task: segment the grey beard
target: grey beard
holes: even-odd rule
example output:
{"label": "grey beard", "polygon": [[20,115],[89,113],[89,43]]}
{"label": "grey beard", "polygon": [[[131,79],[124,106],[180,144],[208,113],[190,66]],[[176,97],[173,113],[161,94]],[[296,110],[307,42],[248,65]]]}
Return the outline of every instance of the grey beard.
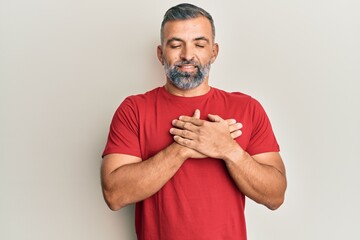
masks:
{"label": "grey beard", "polygon": [[[166,75],[172,84],[176,86],[177,88],[185,90],[191,89],[195,88],[200,85],[209,74],[211,64],[209,63],[203,66],[194,61],[183,61],[175,63],[174,66],[170,66],[164,59],[164,67]],[[183,72],[178,70],[177,67],[184,64],[191,64],[195,66],[196,66],[197,70],[195,73]]]}

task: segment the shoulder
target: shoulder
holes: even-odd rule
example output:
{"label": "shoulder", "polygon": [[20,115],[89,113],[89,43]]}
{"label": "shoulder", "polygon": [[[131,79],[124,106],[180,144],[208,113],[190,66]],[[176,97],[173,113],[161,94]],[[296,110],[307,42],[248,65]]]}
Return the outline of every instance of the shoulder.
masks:
{"label": "shoulder", "polygon": [[259,101],[255,98],[247,94],[240,92],[229,92],[214,88],[214,101],[217,104],[221,104],[225,106],[228,112],[234,113],[238,113],[242,115],[246,115],[252,119],[257,119],[259,116],[266,115],[265,111],[263,107]]}
{"label": "shoulder", "polygon": [[240,92],[230,92],[220,89],[212,87],[213,91],[214,91],[214,95],[218,97],[222,96],[222,97],[238,99],[245,100],[249,101],[252,97],[250,95]]}
{"label": "shoulder", "polygon": [[161,89],[161,87],[158,87],[144,93],[131,95],[126,97],[124,101],[129,102],[135,102],[142,101],[148,99],[150,99],[156,97],[159,93]]}
{"label": "shoulder", "polygon": [[235,92],[230,92],[223,90],[215,88],[213,88],[215,98],[222,98],[227,101],[229,101],[232,103],[241,104],[239,105],[245,106],[249,106],[254,107],[261,106],[260,103],[256,99],[249,95],[242,92],[237,91]]}
{"label": "shoulder", "polygon": [[134,108],[143,106],[145,103],[150,101],[156,99],[159,94],[161,87],[159,87],[146,92],[141,94],[137,94],[131,95],[126,97],[120,105],[119,108],[126,107],[132,107]]}

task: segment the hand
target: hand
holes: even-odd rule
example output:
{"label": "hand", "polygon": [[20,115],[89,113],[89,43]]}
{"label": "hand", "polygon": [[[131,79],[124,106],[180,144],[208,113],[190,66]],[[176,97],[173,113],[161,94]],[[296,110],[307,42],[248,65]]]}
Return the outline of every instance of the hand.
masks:
{"label": "hand", "polygon": [[200,111],[197,109],[192,117],[182,116],[177,120],[173,120],[173,126],[177,128],[170,128],[170,133],[174,135],[174,141],[181,145],[195,150],[207,156],[215,158],[223,158],[227,151],[231,151],[233,147],[240,146],[232,139],[239,137],[241,133],[242,124],[236,122],[236,120],[232,119],[225,120],[218,116],[210,114],[208,115],[209,121],[199,119]]}
{"label": "hand", "polygon": [[[189,157],[187,158],[206,158],[207,156],[193,149],[185,147],[187,148],[185,150],[189,152],[187,153]],[[196,119],[200,119],[200,111],[197,109],[196,109],[192,117]],[[170,128],[170,132],[171,134],[171,130]]]}

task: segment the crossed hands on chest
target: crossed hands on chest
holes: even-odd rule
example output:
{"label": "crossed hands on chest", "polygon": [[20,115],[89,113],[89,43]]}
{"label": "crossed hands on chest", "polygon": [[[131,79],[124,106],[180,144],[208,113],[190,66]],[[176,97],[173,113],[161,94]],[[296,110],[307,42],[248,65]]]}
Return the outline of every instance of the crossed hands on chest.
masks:
{"label": "crossed hands on chest", "polygon": [[208,114],[208,120],[204,120],[200,119],[200,112],[197,108],[192,116],[180,116],[179,118],[172,121],[173,128],[170,129],[170,133],[174,136],[174,141],[183,146],[193,150],[194,151],[189,151],[190,158],[201,158],[208,157],[220,159],[224,159],[225,156],[236,148],[240,147],[234,139],[240,136],[242,132],[241,133],[242,123],[237,123],[235,119],[231,119],[223,120],[219,115]]}

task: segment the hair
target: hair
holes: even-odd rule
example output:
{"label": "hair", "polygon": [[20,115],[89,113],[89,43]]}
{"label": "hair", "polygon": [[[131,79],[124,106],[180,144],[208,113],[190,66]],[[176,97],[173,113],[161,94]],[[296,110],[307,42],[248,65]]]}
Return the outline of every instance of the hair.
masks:
{"label": "hair", "polygon": [[182,3],[182,4],[177,5],[168,9],[163,18],[163,20],[161,26],[161,42],[163,42],[163,30],[165,25],[168,21],[181,20],[191,19],[196,18],[200,16],[202,16],[206,17],[209,21],[211,25],[212,29],[212,36],[214,40],[215,38],[215,29],[214,22],[212,17],[208,12],[201,8],[191,4],[186,3]]}

